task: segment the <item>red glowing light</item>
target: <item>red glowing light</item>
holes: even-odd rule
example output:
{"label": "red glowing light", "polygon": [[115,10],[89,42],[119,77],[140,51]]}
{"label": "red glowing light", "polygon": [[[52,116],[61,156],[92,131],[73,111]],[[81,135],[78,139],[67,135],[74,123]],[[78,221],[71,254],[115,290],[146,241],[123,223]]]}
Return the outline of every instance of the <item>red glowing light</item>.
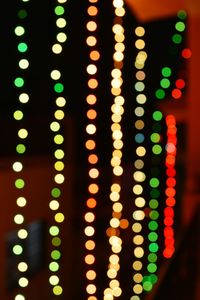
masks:
{"label": "red glowing light", "polygon": [[169,177],[166,181],[167,186],[170,187],[174,187],[176,184],[176,179],[172,177]]}
{"label": "red glowing light", "polygon": [[164,235],[166,238],[173,237],[174,236],[174,232],[172,228],[173,227],[165,227],[164,230]]}
{"label": "red glowing light", "polygon": [[172,92],[172,97],[175,99],[180,99],[182,95],[182,94],[181,90],[180,90],[176,88],[177,89],[173,89]]}
{"label": "red glowing light", "polygon": [[165,192],[166,196],[170,197],[174,197],[176,193],[176,190],[173,188],[169,187],[167,188],[166,188]]}
{"label": "red glowing light", "polygon": [[185,86],[185,81],[183,79],[180,79],[176,80],[175,84],[178,89],[183,89]]}
{"label": "red glowing light", "polygon": [[174,215],[174,210],[170,207],[166,207],[164,210],[164,215],[167,217],[173,217]]}
{"label": "red glowing light", "polygon": [[186,48],[182,50],[182,57],[186,59],[189,59],[192,55],[192,51],[190,49]]}
{"label": "red glowing light", "polygon": [[176,172],[175,168],[171,167],[168,167],[166,171],[167,176],[170,177],[175,177],[176,173]]}
{"label": "red glowing light", "polygon": [[166,205],[170,207],[171,207],[175,206],[176,202],[177,201],[173,198],[170,197],[166,199]]}
{"label": "red glowing light", "polygon": [[164,220],[164,224],[167,226],[172,226],[174,222],[172,217],[165,217]]}
{"label": "red glowing light", "polygon": [[175,250],[174,248],[166,248],[163,252],[163,256],[166,258],[171,258]]}

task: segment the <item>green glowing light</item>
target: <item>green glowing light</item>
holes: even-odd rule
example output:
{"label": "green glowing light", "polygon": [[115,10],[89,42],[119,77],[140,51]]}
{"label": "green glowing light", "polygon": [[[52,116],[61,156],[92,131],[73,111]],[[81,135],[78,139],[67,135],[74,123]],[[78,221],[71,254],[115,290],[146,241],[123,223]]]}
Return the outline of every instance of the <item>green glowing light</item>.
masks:
{"label": "green glowing light", "polygon": [[156,243],[150,243],[149,247],[149,251],[153,253],[157,252],[159,248],[158,244]]}
{"label": "green glowing light", "polygon": [[26,150],[26,149],[25,145],[21,144],[19,144],[16,146],[16,150],[19,154],[23,154]]}
{"label": "green glowing light", "polygon": [[22,9],[18,11],[18,18],[21,19],[25,19],[27,16],[27,11],[24,9]]}
{"label": "green glowing light", "polygon": [[61,190],[58,188],[53,188],[51,191],[51,195],[56,198],[60,197],[61,193]]}
{"label": "green glowing light", "polygon": [[15,245],[13,248],[13,252],[15,255],[19,255],[22,254],[23,250],[22,246],[20,245]]}
{"label": "green glowing light", "polygon": [[28,47],[26,43],[22,42],[18,44],[18,51],[23,53],[27,51]]}
{"label": "green glowing light", "polygon": [[150,208],[155,209],[158,207],[158,201],[155,199],[151,199],[149,203]]}
{"label": "green glowing light", "polygon": [[158,223],[155,221],[150,221],[148,225],[149,229],[153,231],[156,231],[158,227]]}
{"label": "green glowing light", "polygon": [[158,278],[159,277],[155,274],[151,274],[149,277],[151,282],[153,283],[151,284],[155,284],[157,282]]}
{"label": "green glowing light", "polygon": [[25,186],[25,184],[24,180],[19,178],[20,179],[15,180],[15,184],[16,188],[21,189]]}
{"label": "green glowing light", "polygon": [[152,210],[149,214],[150,218],[153,220],[157,220],[159,217],[159,212],[155,210]]}
{"label": "green glowing light", "polygon": [[155,94],[156,98],[160,100],[164,99],[165,95],[165,91],[162,89],[158,89]]}
{"label": "green glowing light", "polygon": [[150,253],[148,256],[148,261],[154,263],[157,261],[157,254],[153,253]]}
{"label": "green glowing light", "polygon": [[56,250],[53,250],[51,253],[51,255],[52,259],[57,260],[59,260],[61,256],[61,255],[60,251]]}
{"label": "green glowing light", "polygon": [[182,41],[182,36],[179,34],[174,34],[172,37],[172,41],[176,44],[180,44]]}
{"label": "green glowing light", "polygon": [[143,288],[146,292],[150,292],[152,290],[153,286],[151,282],[149,281],[145,281],[143,284]]}
{"label": "green glowing light", "polygon": [[151,197],[154,198],[158,198],[160,195],[160,191],[157,189],[155,188],[151,190],[150,193]]}
{"label": "green glowing light", "polygon": [[61,244],[61,239],[58,237],[54,237],[52,240],[52,245],[56,247],[59,247]]}
{"label": "green glowing light", "polygon": [[156,121],[160,121],[163,117],[162,112],[160,111],[154,111],[153,115],[153,119]]}
{"label": "green glowing light", "polygon": [[157,133],[152,133],[150,137],[151,141],[154,143],[158,143],[160,140],[160,135]]}
{"label": "green glowing light", "polygon": [[24,79],[20,77],[17,77],[14,81],[15,86],[18,87],[22,87],[24,84]]}
{"label": "green glowing light", "polygon": [[155,242],[158,238],[158,234],[154,232],[150,232],[148,236],[148,238],[151,242]]}
{"label": "green glowing light", "polygon": [[151,178],[149,184],[150,182],[150,186],[154,188],[158,187],[160,183],[158,179],[159,178]]}
{"label": "green glowing light", "polygon": [[161,87],[164,88],[169,88],[170,87],[170,83],[169,79],[165,78],[163,78],[160,82]]}
{"label": "green glowing light", "polygon": [[155,273],[157,269],[157,267],[155,263],[149,263],[147,267],[147,270],[151,273]]}
{"label": "green glowing light", "polygon": [[65,11],[63,7],[59,5],[57,6],[56,6],[55,10],[55,14],[59,16],[64,14]]}
{"label": "green glowing light", "polygon": [[59,93],[63,92],[64,88],[64,85],[60,83],[56,83],[54,86],[54,88],[55,92]]}
{"label": "green glowing light", "polygon": [[171,69],[172,68],[167,67],[163,67],[161,73],[162,71],[162,75],[165,77],[170,77],[172,72]]}
{"label": "green glowing light", "polygon": [[51,226],[49,230],[49,233],[53,236],[55,236],[59,234],[59,228],[56,226]]}
{"label": "green glowing light", "polygon": [[54,272],[58,271],[59,267],[59,264],[56,262],[51,262],[49,265],[49,269],[53,272]]}
{"label": "green glowing light", "polygon": [[180,21],[176,23],[175,27],[177,31],[182,32],[185,30],[185,24],[182,22]]}
{"label": "green glowing light", "polygon": [[182,10],[181,10],[179,11],[178,11],[177,15],[180,19],[185,20],[187,18],[187,14],[186,11]]}
{"label": "green glowing light", "polygon": [[157,155],[159,155],[162,151],[162,147],[159,145],[154,145],[152,148],[152,152]]}

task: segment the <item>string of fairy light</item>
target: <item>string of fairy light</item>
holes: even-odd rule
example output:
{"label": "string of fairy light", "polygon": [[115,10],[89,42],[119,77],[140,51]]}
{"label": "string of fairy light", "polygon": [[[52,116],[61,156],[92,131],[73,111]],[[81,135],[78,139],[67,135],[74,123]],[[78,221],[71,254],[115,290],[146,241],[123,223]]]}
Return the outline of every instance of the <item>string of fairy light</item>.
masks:
{"label": "string of fairy light", "polygon": [[111,120],[112,118],[111,132],[112,130],[113,148],[111,162],[113,176],[112,181],[110,199],[112,202],[112,217],[110,220],[110,226],[106,232],[109,238],[109,243],[111,247],[111,254],[109,257],[109,263],[107,272],[107,276],[109,280],[109,287],[104,289],[104,300],[111,300],[120,296],[122,292],[118,278],[118,273],[120,269],[120,253],[122,249],[122,240],[120,236],[120,227],[123,228],[128,227],[127,220],[121,219],[123,206],[121,202],[120,195],[121,187],[120,182],[120,178],[123,173],[123,169],[121,164],[123,143],[122,139],[123,135],[121,127],[121,121],[124,110],[123,106],[124,102],[124,98],[122,95],[122,91],[121,87],[123,83],[122,74],[123,63],[125,46],[124,41],[125,39],[123,23],[123,17],[125,14],[124,1],[120,0],[113,0],[114,16],[114,23],[112,29],[114,36],[114,52],[113,56],[114,66],[111,73],[112,78],[111,85],[111,93],[114,98],[114,102],[111,108],[112,113]]}
{"label": "string of fairy light", "polygon": [[167,132],[166,153],[166,157],[165,162],[167,179],[166,180],[166,186],[165,193],[166,197],[164,213],[164,245],[163,256],[167,258],[171,258],[175,250],[175,246],[174,245],[175,241],[174,236],[174,225],[173,227],[174,219],[174,206],[176,202],[175,198],[176,192],[176,177],[175,179],[176,173],[175,165],[176,163],[176,151],[177,137],[176,135],[177,131],[176,124],[176,120],[174,115],[167,115],[166,118]]}
{"label": "string of fairy light", "polygon": [[137,53],[135,61],[136,77],[135,90],[137,94],[136,99],[136,105],[134,112],[136,121],[135,122],[135,128],[136,132],[135,136],[136,148],[136,158],[134,163],[135,169],[133,175],[134,182],[133,187],[133,192],[135,200],[135,208],[132,215],[133,219],[132,230],[133,232],[134,260],[132,265],[134,274],[133,275],[133,296],[129,299],[134,300],[139,300],[141,294],[143,290],[142,282],[143,278],[142,271],[143,266],[142,259],[144,255],[144,237],[142,233],[143,229],[143,225],[142,224],[145,217],[144,208],[146,205],[146,200],[143,194],[144,189],[146,182],[146,175],[144,171],[143,171],[145,164],[144,158],[146,154],[144,128],[145,130],[144,116],[145,112],[144,107],[147,101],[147,98],[145,94],[145,86],[144,81],[146,76],[145,71],[145,63],[147,58],[147,54],[145,50],[145,43],[144,39],[145,33],[145,28],[142,26],[138,26],[135,30],[136,39],[135,46],[138,52]]}
{"label": "string of fairy light", "polygon": [[85,145],[88,155],[88,175],[89,179],[88,188],[88,196],[86,202],[86,211],[84,216],[85,224],[84,233],[86,238],[85,245],[86,253],[84,259],[86,267],[86,300],[97,300],[96,294],[97,288],[95,284],[96,275],[95,266],[95,250],[96,246],[95,239],[95,210],[97,203],[97,197],[99,189],[97,182],[99,176],[98,163],[98,157],[96,149],[96,137],[97,125],[96,127],[97,111],[96,107],[97,101],[97,94],[98,82],[97,78],[98,66],[98,62],[100,58],[100,54],[98,50],[97,30],[98,4],[98,0],[88,0],[87,13],[87,21],[86,26],[87,34],[86,43],[89,56],[86,71],[88,78],[88,93],[86,98],[87,112],[87,124],[86,129],[87,137]]}
{"label": "string of fairy light", "polygon": [[28,287],[29,281],[26,274],[28,269],[28,265],[26,260],[24,256],[24,249],[23,245],[28,236],[28,232],[25,228],[25,219],[23,211],[27,203],[27,199],[23,195],[24,190],[25,186],[25,180],[23,177],[23,156],[26,151],[26,145],[28,136],[28,132],[27,128],[25,128],[23,120],[24,120],[24,113],[23,108],[29,101],[29,94],[26,89],[26,75],[29,68],[28,49],[28,45],[26,41],[27,36],[26,35],[25,21],[27,17],[28,4],[23,2],[29,2],[29,0],[22,0],[20,7],[17,12],[17,16],[18,24],[14,29],[14,33],[16,38],[17,46],[18,68],[17,72],[17,76],[14,80],[14,86],[16,89],[16,93],[18,96],[17,109],[13,112],[13,117],[16,122],[16,125],[18,129],[17,135],[18,137],[18,141],[16,147],[16,152],[17,158],[12,167],[13,171],[16,173],[15,186],[19,192],[19,196],[16,200],[17,208],[17,212],[14,218],[14,223],[18,225],[17,234],[19,241],[13,247],[13,252],[19,262],[17,266],[19,274],[18,283],[19,288],[20,286],[20,292],[15,295],[15,300],[26,300],[24,288]]}
{"label": "string of fairy light", "polygon": [[[60,235],[61,224],[64,222],[65,216],[60,210],[60,203],[62,195],[62,187],[65,181],[64,170],[65,166],[64,159],[65,155],[64,142],[64,136],[62,132],[63,122],[65,115],[64,109],[66,104],[66,100],[64,94],[64,86],[62,78],[61,66],[57,65],[57,68],[51,68],[50,77],[52,79],[53,89],[53,93],[55,101],[55,107],[53,119],[50,125],[50,129],[53,135],[54,151],[54,186],[51,190],[51,199],[49,203],[49,207],[53,215],[54,220],[49,228],[49,233],[51,240],[51,244],[52,248],[50,256],[49,269],[50,273],[49,280],[53,295],[62,297],[63,291],[63,286],[61,285],[59,273],[60,265],[60,260],[62,255],[60,247],[62,241]],[[65,4],[68,0],[57,0],[54,7],[54,13],[56,21],[56,32],[57,30],[55,41],[51,49],[56,62],[57,57],[63,53],[63,48],[67,38],[65,31],[66,24],[67,24],[65,16]]]}

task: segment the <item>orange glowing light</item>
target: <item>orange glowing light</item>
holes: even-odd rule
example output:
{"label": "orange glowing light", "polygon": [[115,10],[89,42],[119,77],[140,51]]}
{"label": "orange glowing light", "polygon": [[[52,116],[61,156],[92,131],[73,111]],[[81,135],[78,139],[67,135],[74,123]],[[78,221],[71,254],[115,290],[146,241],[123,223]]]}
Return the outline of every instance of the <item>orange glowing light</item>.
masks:
{"label": "orange glowing light", "polygon": [[95,208],[97,203],[96,204],[96,200],[93,198],[89,198],[87,201],[87,206],[90,208]]}
{"label": "orange glowing light", "polygon": [[96,89],[98,85],[98,81],[96,79],[92,78],[88,80],[88,87],[92,89]]}
{"label": "orange glowing light", "polygon": [[94,50],[90,52],[90,56],[91,60],[97,61],[97,59],[98,61],[100,57],[100,53],[98,51]]}
{"label": "orange glowing light", "polygon": [[98,9],[94,6],[90,6],[87,11],[88,13],[88,15],[92,16],[96,16],[98,12]]}
{"label": "orange glowing light", "polygon": [[95,246],[95,242],[92,240],[87,240],[87,242],[85,244],[85,248],[88,250],[94,250]]}
{"label": "orange glowing light", "polygon": [[86,275],[87,279],[92,280],[94,280],[96,277],[96,272],[92,270],[88,270],[90,271],[87,271]]}
{"label": "orange glowing light", "polygon": [[95,262],[95,258],[94,255],[90,254],[88,254],[87,256],[86,254],[85,260],[86,264],[90,265],[94,263]]}
{"label": "orange glowing light", "polygon": [[86,99],[87,103],[91,105],[95,104],[97,100],[95,95],[91,94],[89,95],[88,95]]}
{"label": "orange glowing light", "polygon": [[93,183],[89,185],[88,189],[91,194],[95,194],[98,193],[99,188],[97,184]]}
{"label": "orange glowing light", "polygon": [[127,229],[129,225],[129,223],[127,219],[121,219],[120,222],[120,227],[123,229]]}
{"label": "orange glowing light", "polygon": [[95,220],[95,215],[93,213],[89,212],[87,213],[86,213],[84,217],[86,221],[87,222],[91,223],[92,222]]}
{"label": "orange glowing light", "polygon": [[89,155],[88,159],[89,163],[94,164],[96,164],[98,162],[98,158],[96,154],[92,154],[90,155]]}
{"label": "orange glowing light", "polygon": [[97,114],[95,110],[94,109],[90,109],[89,111],[88,109],[87,116],[88,118],[92,120],[96,118]]}
{"label": "orange glowing light", "polygon": [[96,146],[95,142],[92,140],[87,140],[85,145],[88,150],[93,150]]}

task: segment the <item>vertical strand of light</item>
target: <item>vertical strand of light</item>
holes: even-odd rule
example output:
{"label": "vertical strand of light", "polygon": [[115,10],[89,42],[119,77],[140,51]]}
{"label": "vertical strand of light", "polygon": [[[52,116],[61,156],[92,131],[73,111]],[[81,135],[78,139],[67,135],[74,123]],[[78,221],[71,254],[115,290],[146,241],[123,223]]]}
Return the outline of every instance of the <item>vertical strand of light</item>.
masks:
{"label": "vertical strand of light", "polygon": [[162,114],[159,110],[155,110],[152,115],[153,122],[152,125],[152,130],[150,136],[151,147],[152,155],[150,172],[149,181],[149,210],[149,216],[148,227],[149,231],[148,238],[148,249],[149,253],[147,257],[147,269],[148,275],[143,276],[143,288],[145,292],[150,292],[157,281],[157,277],[156,273],[157,269],[157,253],[159,249],[158,242],[158,235],[157,231],[159,227],[158,223],[159,213],[158,209],[160,200],[162,199],[160,184],[163,175],[161,166],[162,164],[162,155],[163,151],[162,144],[163,138],[161,134],[162,126],[161,122],[163,118]]}
{"label": "vertical strand of light", "polygon": [[[53,120],[50,124],[50,129],[53,135],[54,149],[54,186],[51,190],[51,198],[49,205],[54,220],[49,228],[49,233],[51,240],[51,244],[52,248],[50,257],[49,268],[50,273],[49,278],[49,282],[52,288],[53,295],[62,297],[63,291],[63,287],[60,281],[59,272],[61,255],[62,255],[60,247],[61,243],[60,230],[61,232],[60,224],[64,221],[65,217],[63,213],[59,210],[62,194],[62,188],[65,180],[64,171],[65,166],[64,159],[65,154],[64,141],[64,137],[62,130],[63,121],[65,116],[64,109],[66,104],[66,100],[63,94],[65,86],[63,84],[61,68],[57,66],[57,68],[51,70],[50,77],[52,80],[53,87],[52,96],[55,100],[55,107]],[[56,63],[56,58],[60,56],[63,52],[63,44],[67,41],[67,36],[65,32],[66,23],[65,14],[65,9],[64,5],[68,0],[57,0],[54,7],[54,13],[56,21],[56,27],[57,33],[55,38],[55,42],[52,46],[52,54]]]}
{"label": "vertical strand of light", "polygon": [[[26,151],[26,146],[28,134],[28,130],[23,126],[23,122],[24,117],[23,108],[25,104],[29,102],[29,95],[26,90],[26,80],[27,70],[29,66],[29,62],[27,53],[28,51],[28,45],[26,41],[26,29],[24,23],[27,16],[27,8],[26,4],[21,4],[21,9],[19,9],[17,13],[18,19],[18,25],[14,28],[14,32],[16,37],[17,43],[17,47],[18,67],[17,76],[14,80],[14,87],[16,88],[18,96],[18,104],[16,109],[13,114],[14,120],[16,121],[16,125],[18,129],[18,141],[16,147],[16,151],[18,159],[13,163],[12,167],[14,172],[16,172],[15,187],[19,192],[19,196],[16,201],[17,205],[17,213],[14,217],[14,223],[18,226],[17,233],[19,241],[13,247],[13,252],[19,262],[17,266],[19,274],[18,285],[21,289],[21,291],[15,295],[15,300],[26,300],[25,295],[24,288],[28,287],[29,281],[26,275],[28,269],[28,265],[26,260],[24,256],[24,250],[23,245],[28,236],[28,233],[24,226],[25,220],[23,210],[27,203],[26,197],[22,196],[25,185],[25,181],[23,177],[23,156]],[[29,0],[23,0],[19,2],[29,2]]]}
{"label": "vertical strand of light", "polygon": [[86,238],[85,242],[86,256],[85,254],[86,274],[86,300],[97,300],[96,293],[96,288],[95,281],[96,277],[95,264],[95,250],[96,246],[95,239],[95,210],[97,203],[97,196],[99,189],[97,182],[99,176],[98,163],[98,156],[96,150],[96,137],[97,125],[96,127],[97,113],[96,107],[97,101],[97,92],[98,82],[97,78],[98,66],[98,62],[100,58],[100,54],[98,50],[97,30],[98,0],[88,0],[87,13],[87,21],[86,25],[87,35],[86,42],[89,54],[88,63],[86,68],[86,72],[88,77],[88,93],[86,99],[86,104],[88,108],[87,113],[87,124],[86,129],[87,137],[85,145],[88,155],[88,175],[89,179],[88,188],[88,196],[86,202],[86,211],[84,216],[85,224],[84,233]]}
{"label": "vertical strand of light", "polygon": [[166,169],[166,174],[167,176],[165,193],[166,197],[166,206],[164,210],[164,242],[165,246],[164,249],[163,254],[165,258],[171,258],[175,250],[174,243],[175,243],[174,236],[174,230],[173,226],[174,220],[174,206],[176,202],[175,198],[176,190],[175,188],[176,184],[176,178],[175,180],[176,172],[175,166],[176,160],[176,156],[177,132],[175,116],[173,115],[167,115],[166,118],[167,132],[166,155],[165,163]]}
{"label": "vertical strand of light", "polygon": [[146,104],[147,98],[145,94],[145,86],[144,82],[146,75],[144,71],[145,66],[145,62],[147,58],[147,54],[145,50],[145,43],[144,39],[145,31],[144,27],[138,26],[135,30],[136,39],[135,46],[138,51],[135,62],[136,74],[136,78],[135,89],[137,94],[136,99],[137,106],[134,111],[135,115],[135,128],[136,132],[135,136],[136,150],[136,158],[134,163],[135,169],[133,176],[134,181],[133,186],[133,192],[135,200],[135,208],[132,215],[133,219],[132,230],[133,232],[134,260],[132,265],[134,274],[133,277],[133,296],[129,299],[134,300],[140,300],[140,295],[143,291],[143,287],[142,282],[143,278],[142,271],[143,265],[142,261],[144,254],[144,237],[142,233],[143,229],[142,223],[145,217],[144,208],[146,205],[146,200],[143,194],[144,192],[144,187],[146,184],[146,175],[144,171],[145,163],[144,158],[146,154],[145,141],[145,136],[144,132],[145,128],[144,117],[145,111],[143,106]]}
{"label": "vertical strand of light", "polygon": [[113,203],[112,208],[112,217],[110,221],[110,226],[106,232],[109,238],[109,242],[111,247],[111,254],[109,257],[109,263],[107,272],[107,276],[109,280],[109,286],[104,291],[104,300],[111,300],[121,295],[122,291],[120,287],[120,281],[117,279],[120,268],[120,257],[119,255],[122,249],[122,240],[120,236],[120,228],[124,222],[121,218],[123,206],[120,199],[120,190],[121,192],[120,178],[123,173],[123,169],[121,164],[123,143],[122,139],[123,135],[120,124],[124,110],[123,106],[124,102],[124,98],[122,95],[121,87],[123,82],[122,73],[124,54],[123,54],[125,47],[124,43],[125,35],[124,37],[123,17],[125,13],[124,4],[124,0],[114,0],[113,3],[114,11],[115,15],[112,30],[114,34],[114,53],[113,55],[114,67],[111,73],[112,78],[111,85],[111,93],[114,99],[114,102],[111,108],[112,114],[112,123],[111,127],[113,143],[113,149],[111,161],[113,176],[111,188],[110,199]]}

